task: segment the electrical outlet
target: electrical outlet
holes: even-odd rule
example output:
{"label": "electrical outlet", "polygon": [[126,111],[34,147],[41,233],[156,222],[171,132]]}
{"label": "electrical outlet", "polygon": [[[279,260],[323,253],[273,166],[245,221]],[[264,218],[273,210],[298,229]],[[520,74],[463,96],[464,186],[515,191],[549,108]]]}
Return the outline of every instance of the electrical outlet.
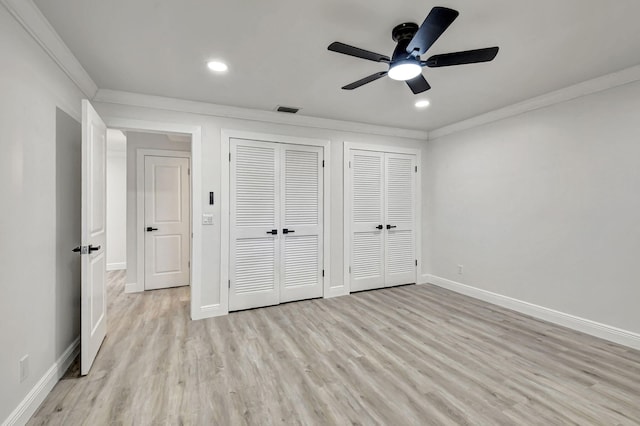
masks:
{"label": "electrical outlet", "polygon": [[464,266],[459,264],[458,267],[458,274],[461,275],[464,273]]}
{"label": "electrical outlet", "polygon": [[25,355],[20,359],[19,363],[20,369],[20,383],[24,382],[27,378],[29,374],[29,355]]}

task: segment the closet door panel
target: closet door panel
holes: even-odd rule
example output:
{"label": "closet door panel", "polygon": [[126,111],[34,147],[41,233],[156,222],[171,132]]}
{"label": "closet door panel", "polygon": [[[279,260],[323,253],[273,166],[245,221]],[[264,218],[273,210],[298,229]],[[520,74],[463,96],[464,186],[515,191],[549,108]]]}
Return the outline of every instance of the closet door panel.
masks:
{"label": "closet door panel", "polygon": [[386,234],[385,243],[385,285],[389,286],[416,283],[415,233],[416,165],[415,155],[385,153],[385,230]]}
{"label": "closet door panel", "polygon": [[280,292],[280,302],[322,297],[323,291],[323,279],[322,275],[323,263],[323,149],[318,147],[295,145],[281,145],[282,178],[281,193],[282,217],[281,223],[282,235],[280,239],[282,258]]}
{"label": "closet door panel", "polygon": [[280,227],[280,161],[278,144],[246,140],[232,139],[231,144],[230,233],[230,261],[229,310],[236,310],[271,305],[279,303],[280,263],[279,231]]}
{"label": "closet door panel", "polygon": [[384,231],[384,153],[369,151],[350,150],[350,174],[349,181],[351,185],[351,228],[350,232],[351,246],[350,260],[351,274],[350,285],[351,291],[359,291],[385,287],[384,260],[385,256]]}

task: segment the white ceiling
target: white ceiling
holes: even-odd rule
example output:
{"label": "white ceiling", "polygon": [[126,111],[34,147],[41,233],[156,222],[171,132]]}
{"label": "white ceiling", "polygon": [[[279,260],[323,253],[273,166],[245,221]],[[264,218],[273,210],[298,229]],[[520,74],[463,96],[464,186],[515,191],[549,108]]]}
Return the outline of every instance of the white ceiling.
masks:
{"label": "white ceiling", "polygon": [[[175,1],[147,0],[34,0],[44,14],[100,88],[119,90],[273,111],[277,104],[303,108],[298,114],[414,129],[430,130],[586,80],[640,64],[640,0],[545,0],[527,1],[483,0],[444,0],[437,3],[402,0],[258,0],[216,1],[191,0]],[[431,100],[431,107],[419,111],[412,106],[417,97],[402,83],[385,78],[353,91],[342,91],[341,86],[385,68],[383,64],[366,61],[327,51],[327,45],[336,40],[390,56],[394,47],[390,32],[395,25],[409,20],[420,24],[433,5],[450,7],[460,11],[460,16],[426,55],[500,45],[498,57],[491,63],[423,70],[433,89],[419,96]],[[205,63],[211,58],[224,58],[231,70],[220,77],[207,70]]]}

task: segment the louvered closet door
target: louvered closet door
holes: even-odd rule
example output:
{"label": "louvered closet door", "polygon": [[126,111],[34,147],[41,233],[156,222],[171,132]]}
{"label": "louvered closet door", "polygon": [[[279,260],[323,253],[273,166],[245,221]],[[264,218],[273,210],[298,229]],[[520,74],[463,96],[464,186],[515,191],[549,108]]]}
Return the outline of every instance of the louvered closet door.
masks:
{"label": "louvered closet door", "polygon": [[412,155],[385,153],[385,230],[386,234],[385,243],[385,286],[391,286],[412,283],[416,283],[415,226],[416,157]]}
{"label": "louvered closet door", "polygon": [[[280,218],[280,195],[279,148],[277,144],[254,141],[231,139],[230,196],[230,261],[229,310],[235,310],[279,304],[280,261],[279,250]],[[271,234],[276,229],[278,234]]]}
{"label": "louvered closet door", "polygon": [[384,249],[384,166],[385,154],[380,152],[351,150],[350,154],[351,192],[351,275],[351,291],[359,291],[385,287],[384,260],[385,256]]}
{"label": "louvered closet door", "polygon": [[323,174],[322,163],[323,151],[321,147],[293,145],[281,145],[281,171],[282,175],[281,196],[281,225],[280,248],[281,252],[280,303],[319,297],[323,295],[323,279],[322,275],[323,261]]}

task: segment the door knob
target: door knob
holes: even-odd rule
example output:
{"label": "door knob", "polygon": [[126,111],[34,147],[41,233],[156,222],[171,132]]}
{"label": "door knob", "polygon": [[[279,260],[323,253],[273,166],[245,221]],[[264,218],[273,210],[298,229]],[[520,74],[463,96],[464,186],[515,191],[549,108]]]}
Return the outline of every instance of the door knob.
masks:
{"label": "door knob", "polygon": [[387,223],[386,229],[398,228],[397,227],[397,226],[392,225],[388,225]]}
{"label": "door knob", "polygon": [[148,232],[156,231],[159,229],[157,228],[151,227],[147,227],[146,230]]}
{"label": "door knob", "polygon": [[381,230],[384,228],[383,225],[379,225],[375,228]]}
{"label": "door knob", "polygon": [[268,234],[277,235],[278,231],[277,229],[274,229],[270,231],[265,232]]}
{"label": "door knob", "polygon": [[101,246],[93,247],[95,246],[90,245],[88,246],[78,246],[73,249],[72,248],[72,252],[83,254],[89,254],[95,251],[96,251],[100,250]]}
{"label": "door knob", "polygon": [[293,233],[295,232],[294,230],[290,230],[286,228],[283,229],[283,234]]}

